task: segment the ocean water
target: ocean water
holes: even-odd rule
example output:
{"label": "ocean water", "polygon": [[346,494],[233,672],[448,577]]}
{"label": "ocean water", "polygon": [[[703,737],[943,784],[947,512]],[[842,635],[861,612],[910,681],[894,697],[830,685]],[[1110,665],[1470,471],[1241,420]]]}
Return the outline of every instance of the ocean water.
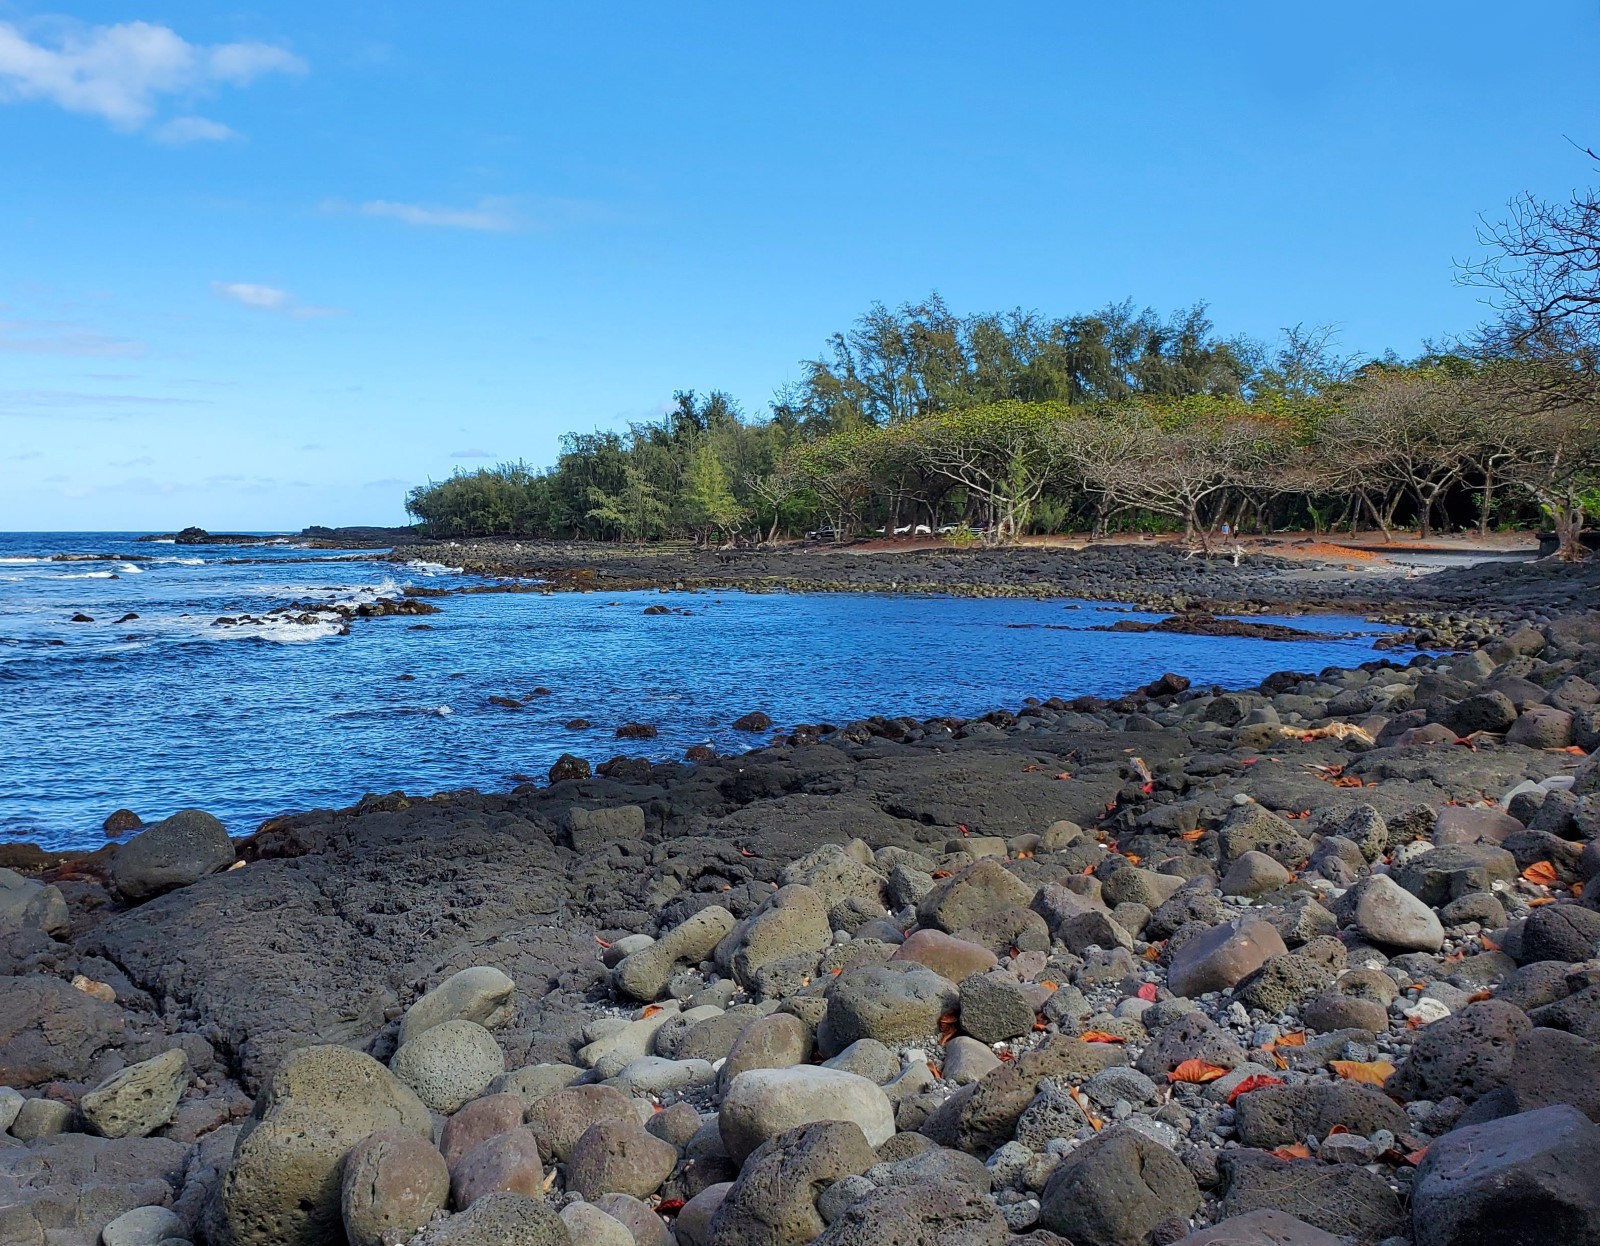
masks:
{"label": "ocean water", "polygon": [[[567,750],[599,761],[619,753],[674,759],[698,742],[731,752],[763,742],[728,725],[741,714],[761,708],[780,726],[889,714],[970,716],[1037,696],[1121,693],[1171,670],[1205,683],[1243,686],[1282,668],[1311,671],[1373,659],[1373,638],[1389,629],[1351,617],[1276,618],[1337,636],[1302,643],[1085,630],[1137,614],[1093,603],[870,595],[701,593],[475,594],[438,598],[439,615],[353,620],[318,616],[317,606],[398,596],[409,585],[443,590],[481,584],[446,567],[387,563],[375,552],[135,543],[132,534],[0,534],[0,834],[59,848],[103,843],[100,823],[114,808],[131,807],[149,822],[189,805],[212,810],[236,835],[279,813],[352,803],[368,791],[498,790],[545,771]],[[656,740],[616,740],[615,727],[630,720],[657,725]],[[521,700],[539,686],[550,689],[514,711],[489,703],[490,695]],[[94,561],[53,561],[62,553],[107,555]],[[567,731],[575,717],[595,725]]]}

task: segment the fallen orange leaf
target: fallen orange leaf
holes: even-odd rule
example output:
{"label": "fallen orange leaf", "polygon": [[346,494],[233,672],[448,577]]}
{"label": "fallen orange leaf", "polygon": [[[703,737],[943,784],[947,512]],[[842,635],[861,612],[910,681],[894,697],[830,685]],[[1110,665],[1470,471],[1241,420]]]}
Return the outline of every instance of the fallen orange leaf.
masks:
{"label": "fallen orange leaf", "polygon": [[1180,1082],[1196,1084],[1208,1083],[1226,1075],[1228,1069],[1197,1059],[1189,1059],[1182,1062],[1171,1072],[1167,1075],[1169,1082],[1176,1083]]}
{"label": "fallen orange leaf", "polygon": [[1082,1041],[1093,1043],[1114,1043],[1119,1044],[1127,1041],[1123,1036],[1103,1031],[1091,1030],[1080,1034]]}
{"label": "fallen orange leaf", "polygon": [[1145,983],[1139,987],[1136,993],[1138,998],[1148,1002],[1154,1002],[1157,998],[1157,986],[1153,983]]}
{"label": "fallen orange leaf", "polygon": [[1271,1085],[1284,1085],[1283,1080],[1267,1074],[1255,1074],[1244,1079],[1235,1086],[1228,1096],[1227,1103],[1231,1106],[1237,1098],[1252,1091]]}
{"label": "fallen orange leaf", "polygon": [[1179,838],[1184,841],[1189,842],[1196,842],[1203,838],[1206,832],[1202,829],[1196,829],[1180,834]]}
{"label": "fallen orange leaf", "polygon": [[1302,1142],[1273,1149],[1270,1153],[1276,1157],[1287,1160],[1300,1159],[1310,1159],[1310,1148]]}
{"label": "fallen orange leaf", "polygon": [[1395,1066],[1387,1061],[1376,1061],[1368,1062],[1345,1060],[1330,1061],[1328,1066],[1337,1076],[1349,1080],[1381,1087],[1395,1071]]}
{"label": "fallen orange leaf", "polygon": [[1468,998],[1468,1002],[1481,1002],[1489,999],[1493,997],[1493,992],[1488,989],[1484,989],[1471,994]]}
{"label": "fallen orange leaf", "polygon": [[644,1008],[641,1013],[641,1019],[645,1019],[653,1017],[661,1013],[663,1010],[661,1006],[652,1004]]}
{"label": "fallen orange leaf", "polygon": [[1534,862],[1522,872],[1522,878],[1529,882],[1537,885],[1546,886],[1554,884],[1558,877],[1556,867],[1548,860]]}
{"label": "fallen orange leaf", "polygon": [[1275,1046],[1306,1046],[1307,1037],[1306,1032],[1303,1030],[1282,1035],[1276,1041]]}

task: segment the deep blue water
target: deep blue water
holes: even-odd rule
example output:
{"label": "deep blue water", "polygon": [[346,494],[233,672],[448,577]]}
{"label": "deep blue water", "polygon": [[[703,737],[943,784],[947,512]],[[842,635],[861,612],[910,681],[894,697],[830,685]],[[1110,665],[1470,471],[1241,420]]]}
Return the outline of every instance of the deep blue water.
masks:
{"label": "deep blue water", "polygon": [[[780,726],[885,714],[969,716],[1036,696],[1121,693],[1170,669],[1200,681],[1242,686],[1279,669],[1315,670],[1369,659],[1380,625],[1329,615],[1299,625],[1358,636],[1312,643],[1088,632],[1129,612],[1090,603],[897,596],[721,593],[489,594],[443,597],[438,616],[356,620],[343,636],[335,623],[212,626],[218,616],[261,615],[295,601],[369,600],[413,584],[446,588],[470,582],[445,568],[388,564],[371,554],[272,547],[189,547],[134,543],[129,534],[0,534],[0,833],[60,847],[102,843],[99,823],[115,807],[131,807],[149,821],[191,804],[213,811],[237,834],[280,812],[351,803],[367,791],[505,788],[517,774],[541,776],[564,750],[601,760],[620,752],[668,759],[705,740],[728,752],[761,742],[727,726],[747,710],[765,709]],[[614,727],[631,719],[657,725],[656,741],[617,741]],[[522,697],[538,685],[552,690],[515,711],[488,704],[489,695]],[[45,561],[59,552],[115,554],[117,562]],[[691,613],[646,616],[655,603]],[[561,725],[579,716],[595,726],[570,732]]]}

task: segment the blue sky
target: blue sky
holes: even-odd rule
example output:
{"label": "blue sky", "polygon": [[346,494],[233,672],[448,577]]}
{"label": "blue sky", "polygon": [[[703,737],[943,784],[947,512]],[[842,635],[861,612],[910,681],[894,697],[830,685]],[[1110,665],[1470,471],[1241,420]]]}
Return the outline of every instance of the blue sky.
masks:
{"label": "blue sky", "polygon": [[1268,337],[1296,321],[1336,323],[1346,350],[1415,352],[1425,339],[1468,329],[1480,313],[1476,293],[1452,285],[1452,262],[1473,255],[1475,219],[1523,189],[1555,197],[1600,176],[1565,140],[1600,144],[1600,5],[1553,0],[1528,19],[1492,3],[1441,3],[810,4],[279,3],[254,9],[170,0],[51,8],[0,0],[0,529],[295,528],[308,523],[402,523],[406,487],[503,457],[550,462],[561,431],[621,425],[662,410],[676,388],[728,389],[752,412],[872,300],[899,303],[938,289],[955,310],[1083,311],[1125,297],[1166,310],[1206,299],[1220,330]]}

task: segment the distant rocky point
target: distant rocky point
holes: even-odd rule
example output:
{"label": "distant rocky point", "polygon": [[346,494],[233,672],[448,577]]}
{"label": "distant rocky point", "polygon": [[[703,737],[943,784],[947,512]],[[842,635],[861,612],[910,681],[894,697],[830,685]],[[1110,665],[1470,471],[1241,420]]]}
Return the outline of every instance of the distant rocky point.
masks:
{"label": "distant rocky point", "polygon": [[170,542],[180,545],[243,545],[286,544],[315,548],[383,548],[402,541],[415,539],[416,531],[409,527],[392,528],[369,526],[338,527],[334,528],[314,524],[297,533],[262,534],[212,533],[194,525],[175,533],[152,534],[136,538],[141,542]]}

